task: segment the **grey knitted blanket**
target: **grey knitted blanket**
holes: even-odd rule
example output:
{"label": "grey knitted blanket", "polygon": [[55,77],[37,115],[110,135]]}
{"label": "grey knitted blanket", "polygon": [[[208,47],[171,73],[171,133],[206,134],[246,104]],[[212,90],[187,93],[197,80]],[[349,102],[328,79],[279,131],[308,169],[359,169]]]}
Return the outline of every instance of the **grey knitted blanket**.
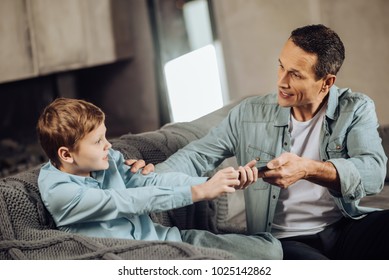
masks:
{"label": "grey knitted blanket", "polygon": [[[195,247],[184,243],[172,242],[157,242],[87,237],[80,235],[63,232],[56,229],[54,222],[41,201],[37,185],[37,177],[39,173],[39,166],[31,170],[0,180],[0,259],[228,259],[233,257],[226,252],[214,249]],[[113,147],[123,153],[125,157],[142,159],[155,164],[164,160],[177,150],[193,140],[203,136],[207,131],[199,126],[189,123],[166,126],[158,131],[135,135],[129,134],[113,140]],[[187,207],[161,213],[154,213],[150,216],[155,221],[168,226],[177,226],[182,229],[195,228],[216,231],[214,203],[208,202],[201,202]]]}

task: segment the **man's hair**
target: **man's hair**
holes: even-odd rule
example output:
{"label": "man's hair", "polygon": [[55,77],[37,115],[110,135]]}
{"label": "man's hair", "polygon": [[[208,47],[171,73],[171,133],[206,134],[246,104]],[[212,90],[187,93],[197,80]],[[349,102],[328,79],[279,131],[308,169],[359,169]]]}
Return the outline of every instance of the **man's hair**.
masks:
{"label": "man's hair", "polygon": [[316,25],[310,25],[299,28],[292,31],[289,39],[293,41],[295,45],[307,52],[312,53],[317,55],[318,60],[314,70],[317,78],[320,79],[324,77],[328,74],[336,75],[342,65],[345,58],[345,48],[339,36],[331,29],[321,24]]}
{"label": "man's hair", "polygon": [[105,121],[105,115],[101,109],[91,103],[82,100],[63,98],[58,98],[46,107],[39,118],[37,126],[37,132],[40,143],[47,156],[55,166],[60,167],[61,163],[58,156],[58,149],[63,146],[72,151],[77,151],[79,141],[89,133],[95,129]]}

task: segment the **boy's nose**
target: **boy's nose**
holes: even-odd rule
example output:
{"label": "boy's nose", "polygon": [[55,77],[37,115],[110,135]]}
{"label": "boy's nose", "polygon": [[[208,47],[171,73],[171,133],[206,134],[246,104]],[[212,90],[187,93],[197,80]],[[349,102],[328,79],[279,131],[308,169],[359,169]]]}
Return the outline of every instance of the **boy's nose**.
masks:
{"label": "boy's nose", "polygon": [[110,149],[112,146],[112,144],[108,141],[107,140],[106,149]]}

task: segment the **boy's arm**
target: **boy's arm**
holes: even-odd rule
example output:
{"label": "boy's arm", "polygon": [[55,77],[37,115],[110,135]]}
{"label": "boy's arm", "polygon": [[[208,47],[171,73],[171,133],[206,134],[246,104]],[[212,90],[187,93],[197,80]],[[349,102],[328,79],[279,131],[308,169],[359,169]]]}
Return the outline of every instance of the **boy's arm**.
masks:
{"label": "boy's arm", "polygon": [[192,203],[191,185],[173,186],[157,186],[126,189],[122,182],[122,187],[118,187],[110,189],[105,189],[98,186],[98,182],[91,178],[79,179],[79,182],[66,174],[58,172],[51,172],[43,168],[40,173],[38,183],[42,199],[58,226],[76,223],[94,221],[104,221],[113,220],[119,218],[127,218],[136,215],[146,214],[155,211],[162,211],[185,206]]}
{"label": "boy's arm", "polygon": [[129,218],[136,215],[147,214],[154,211],[162,211],[185,206],[192,203],[191,191],[190,186],[174,187],[151,187],[124,189],[107,189],[87,188],[79,186],[73,183],[62,183],[49,190],[47,194],[42,197],[46,206],[56,222],[57,226],[61,226],[69,224],[96,221],[106,221],[121,218]]}

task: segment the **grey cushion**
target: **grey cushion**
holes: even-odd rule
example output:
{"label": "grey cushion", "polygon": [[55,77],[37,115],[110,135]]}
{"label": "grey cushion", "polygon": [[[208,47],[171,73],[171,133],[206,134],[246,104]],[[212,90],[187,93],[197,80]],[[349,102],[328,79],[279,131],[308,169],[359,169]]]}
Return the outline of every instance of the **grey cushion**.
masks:
{"label": "grey cushion", "polygon": [[[389,125],[382,125],[384,126],[380,126],[378,130],[381,138],[382,140],[382,144],[386,155],[389,156]],[[387,167],[386,180],[387,181],[389,182],[389,163],[387,163]]]}

